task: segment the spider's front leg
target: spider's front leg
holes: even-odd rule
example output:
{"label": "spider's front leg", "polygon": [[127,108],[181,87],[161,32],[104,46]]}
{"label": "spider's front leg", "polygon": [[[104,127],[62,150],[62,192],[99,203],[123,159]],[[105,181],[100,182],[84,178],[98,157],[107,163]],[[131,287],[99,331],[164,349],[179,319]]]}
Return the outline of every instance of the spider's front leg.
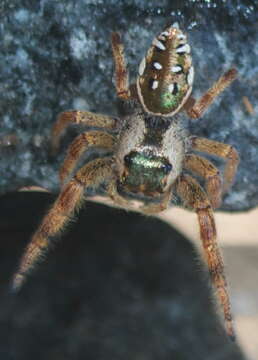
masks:
{"label": "spider's front leg", "polygon": [[222,75],[204,95],[198,100],[197,101],[192,97],[189,98],[184,107],[190,117],[194,119],[200,118],[207,109],[221,92],[225,90],[236,78],[237,74],[237,70],[233,68],[232,68]]}
{"label": "spider's front leg", "polygon": [[85,132],[77,136],[71,144],[68,149],[66,157],[59,172],[59,176],[62,185],[65,180],[72,172],[83,153],[84,153],[91,148],[95,147],[102,148],[108,151],[113,151],[114,149],[116,139],[113,135],[100,131],[92,131],[88,132]]}
{"label": "spider's front leg", "polygon": [[92,113],[87,111],[79,111],[73,110],[71,111],[67,111],[60,113],[53,127],[51,137],[51,144],[52,152],[55,153],[59,146],[61,136],[67,127],[71,124],[81,124],[90,127],[94,127],[101,128],[109,130],[116,130],[118,126],[118,120],[117,118],[105,115]]}
{"label": "spider's front leg", "polygon": [[109,184],[107,188],[107,192],[109,196],[114,203],[114,204],[127,210],[134,210],[134,207],[132,201],[120,195],[117,189],[117,184],[115,179],[113,179]]}
{"label": "spider's front leg", "polygon": [[217,242],[215,222],[211,206],[207,196],[200,186],[191,176],[185,175],[181,175],[177,182],[176,188],[178,194],[184,203],[186,207],[190,207],[196,211],[198,218],[200,230],[200,235],[207,263],[213,284],[217,290],[218,298],[223,309],[226,328],[228,335],[234,340],[234,333],[229,297],[227,290],[227,284],[224,273],[224,269],[222,257]]}
{"label": "spider's front leg", "polygon": [[14,290],[18,290],[22,285],[25,280],[28,273],[39,260],[48,248],[51,242],[51,238],[58,234],[63,228],[80,205],[82,201],[85,188],[98,186],[102,181],[112,175],[112,170],[113,158],[107,158],[97,159],[87,164],[80,169],[73,178],[62,190],[52,207],[44,218],[38,229],[34,234],[31,241],[26,248],[21,260],[19,268],[14,277],[12,285]]}
{"label": "spider's front leg", "polygon": [[167,209],[170,203],[172,196],[172,187],[170,187],[162,196],[159,202],[157,203],[151,203],[140,207],[140,211],[145,214],[148,215],[157,214]]}
{"label": "spider's front leg", "polygon": [[125,209],[129,210],[138,211],[147,215],[157,214],[164,210],[168,208],[172,195],[171,187],[163,194],[159,202],[153,204],[153,203],[142,205],[143,202],[140,200],[130,200],[125,198],[118,193],[116,181],[112,180],[108,186],[107,191],[110,197],[116,205]]}

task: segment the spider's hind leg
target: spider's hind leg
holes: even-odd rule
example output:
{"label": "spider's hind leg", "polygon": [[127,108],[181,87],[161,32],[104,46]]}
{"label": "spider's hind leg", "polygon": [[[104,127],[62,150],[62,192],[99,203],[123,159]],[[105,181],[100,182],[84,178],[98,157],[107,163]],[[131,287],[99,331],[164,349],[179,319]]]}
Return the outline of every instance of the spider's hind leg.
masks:
{"label": "spider's hind leg", "polygon": [[75,211],[80,205],[83,199],[84,189],[90,186],[92,187],[97,186],[108,177],[112,175],[112,169],[113,159],[109,157],[91,161],[80,169],[73,178],[63,189],[51,208],[42,221],[36,232],[35,232],[22,257],[19,268],[14,276],[12,284],[13,290],[17,290],[21,287],[30,271],[33,267],[42,257],[52,242],[52,237],[56,236],[65,226],[73,215]]}
{"label": "spider's hind leg", "polygon": [[216,289],[219,300],[223,310],[226,328],[228,334],[233,340],[234,336],[234,332],[231,313],[229,296],[227,290],[227,284],[224,273],[224,269],[222,257],[217,243],[216,228],[213,213],[210,203],[205,193],[200,186],[191,176],[185,175],[181,175],[177,183],[177,193],[183,201],[186,207],[190,207],[196,211],[198,218],[200,230],[200,235],[204,251],[212,282]]}
{"label": "spider's hind leg", "polygon": [[126,61],[124,55],[124,47],[121,40],[120,34],[116,32],[113,32],[111,38],[112,47],[115,66],[115,77],[117,96],[122,99],[125,100],[129,100],[131,97],[131,93],[129,87],[129,78],[128,71],[126,65]]}

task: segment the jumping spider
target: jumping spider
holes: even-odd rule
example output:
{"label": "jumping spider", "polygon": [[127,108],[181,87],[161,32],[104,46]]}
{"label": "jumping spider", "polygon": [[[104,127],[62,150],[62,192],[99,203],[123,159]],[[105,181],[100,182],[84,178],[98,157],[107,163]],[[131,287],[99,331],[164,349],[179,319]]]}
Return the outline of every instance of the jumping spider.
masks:
{"label": "jumping spider", "polygon": [[[232,319],[222,259],[217,243],[213,209],[219,207],[222,194],[228,190],[234,178],[239,160],[237,152],[232,146],[203,138],[189,135],[184,125],[185,112],[189,118],[199,119],[214,100],[236,77],[237,70],[231,69],[221,76],[207,92],[197,102],[191,95],[194,73],[190,51],[186,36],[176,23],[163,31],[154,39],[150,48],[140,64],[136,84],[129,85],[128,74],[125,61],[123,45],[118,33],[112,33],[112,45],[115,67],[116,91],[126,110],[124,115],[119,118],[82,111],[67,111],[60,114],[54,126],[52,136],[52,145],[54,149],[58,148],[61,135],[69,124],[74,123],[102,129],[84,132],[75,138],[69,148],[60,173],[61,184],[64,184],[58,197],[33,236],[24,253],[18,270],[14,277],[13,284],[14,289],[20,288],[30,270],[48,248],[52,238],[61,230],[82,202],[85,189],[89,187],[97,187],[102,183],[106,183],[106,192],[116,205],[129,209],[134,209],[132,198],[140,200],[141,204],[139,210],[145,214],[158,213],[168,207],[173,194],[178,194],[185,206],[196,211],[198,218],[201,239],[212,282],[217,290],[217,295],[224,312],[227,333],[233,337]],[[104,148],[111,155],[98,158],[85,164],[65,183],[84,152],[93,147]],[[217,169],[211,162],[195,153],[195,151],[220,157],[226,160],[223,179]],[[191,172],[205,179],[205,191],[192,176],[185,172]]]}

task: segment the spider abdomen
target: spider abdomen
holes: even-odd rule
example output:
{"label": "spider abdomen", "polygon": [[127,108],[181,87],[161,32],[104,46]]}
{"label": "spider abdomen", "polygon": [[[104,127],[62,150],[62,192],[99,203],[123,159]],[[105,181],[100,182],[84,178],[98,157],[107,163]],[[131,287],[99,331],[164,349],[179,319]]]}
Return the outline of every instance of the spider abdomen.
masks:
{"label": "spider abdomen", "polygon": [[192,87],[194,72],[192,65],[192,59],[190,53],[190,47],[187,42],[186,35],[178,28],[177,23],[169,27],[154,39],[151,47],[142,61],[139,68],[139,75],[137,79],[137,89],[139,98],[144,108],[148,113],[165,116],[171,116],[178,112],[184,104],[192,91]]}

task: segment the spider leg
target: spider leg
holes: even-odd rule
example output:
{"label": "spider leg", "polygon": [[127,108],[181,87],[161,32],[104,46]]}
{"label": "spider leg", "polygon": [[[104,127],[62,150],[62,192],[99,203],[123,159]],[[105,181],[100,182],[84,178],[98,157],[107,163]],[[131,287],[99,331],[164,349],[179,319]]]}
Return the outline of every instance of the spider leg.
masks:
{"label": "spider leg", "polygon": [[224,312],[225,325],[228,334],[233,340],[234,334],[229,297],[227,290],[227,284],[224,273],[224,269],[222,257],[217,243],[215,222],[211,206],[206,194],[198,183],[190,175],[181,175],[177,182],[177,192],[187,207],[193,208],[197,213],[200,230],[200,235],[204,251],[212,282],[216,289],[219,300]]}
{"label": "spider leg", "polygon": [[205,188],[212,206],[214,209],[219,207],[221,203],[222,189],[222,182],[219,170],[214,166],[211,162],[204,158],[193,154],[187,154],[185,157],[183,167],[188,170],[204,178],[205,178]]}
{"label": "spider leg", "polygon": [[59,175],[61,183],[63,183],[67,177],[71,174],[75,167],[82,154],[89,149],[93,147],[100,147],[105,149],[109,151],[113,151],[115,143],[115,137],[112,135],[104,132],[98,131],[91,131],[89,132],[85,132],[77,136],[71,144],[68,149],[66,157],[61,168],[60,167]]}
{"label": "spider leg", "polygon": [[151,203],[140,207],[140,211],[145,214],[147,215],[156,214],[161,212],[167,209],[171,200],[172,196],[171,186],[163,195],[161,199],[158,203]]}
{"label": "spider leg", "polygon": [[97,159],[88,163],[80,169],[69,183],[65,185],[57,199],[49,211],[43,219],[40,225],[34,234],[21,259],[20,265],[18,270],[15,274],[13,279],[12,286],[13,290],[18,290],[26,279],[27,275],[36,263],[40,260],[42,256],[47,250],[50,244],[52,243],[51,238],[59,233],[69,221],[75,210],[79,208],[83,199],[84,189],[90,186],[97,186],[104,180],[112,174],[112,168],[113,158],[107,158]]}
{"label": "spider leg", "polygon": [[131,97],[131,95],[129,87],[129,77],[126,65],[126,63],[124,55],[124,47],[121,40],[120,34],[116,32],[113,32],[111,36],[111,40],[115,67],[115,77],[117,96],[122,99],[125,100],[129,100]]}
{"label": "spider leg", "polygon": [[55,153],[59,146],[61,136],[69,124],[80,124],[91,127],[95,127],[107,129],[111,130],[115,130],[117,127],[117,118],[105,115],[92,113],[93,112],[71,110],[73,111],[66,111],[59,114],[57,120],[52,128],[51,141],[52,152]]}
{"label": "spider leg", "polygon": [[152,203],[145,205],[140,205],[136,204],[135,200],[130,200],[123,197],[118,193],[117,188],[116,181],[114,180],[110,182],[108,186],[107,191],[110,197],[114,202],[116,204],[120,207],[130,210],[139,211],[147,215],[156,214],[168,208],[168,206],[172,196],[171,188],[169,188],[163,196],[160,202],[154,204]]}
{"label": "spider leg", "polygon": [[237,70],[233,68],[232,68],[222,75],[213,85],[210,89],[205,92],[205,93],[199,100],[195,101],[194,98],[190,97],[185,106],[185,109],[190,117],[194,119],[200,118],[207,109],[212,103],[219,94],[223,91],[231,84],[231,82],[235,80],[237,75]]}
{"label": "spider leg", "polygon": [[238,153],[236,149],[230,145],[215,141],[204,138],[197,137],[193,136],[191,139],[191,146],[194,150],[206,153],[220,157],[226,159],[226,164],[224,169],[223,182],[223,188],[222,193],[226,192],[230,187],[232,185],[239,162],[239,158]]}
{"label": "spider leg", "polygon": [[121,196],[118,192],[117,187],[116,180],[112,180],[108,185],[107,190],[107,192],[109,196],[114,202],[118,206],[128,210],[131,209],[133,210],[133,206],[132,201]]}

